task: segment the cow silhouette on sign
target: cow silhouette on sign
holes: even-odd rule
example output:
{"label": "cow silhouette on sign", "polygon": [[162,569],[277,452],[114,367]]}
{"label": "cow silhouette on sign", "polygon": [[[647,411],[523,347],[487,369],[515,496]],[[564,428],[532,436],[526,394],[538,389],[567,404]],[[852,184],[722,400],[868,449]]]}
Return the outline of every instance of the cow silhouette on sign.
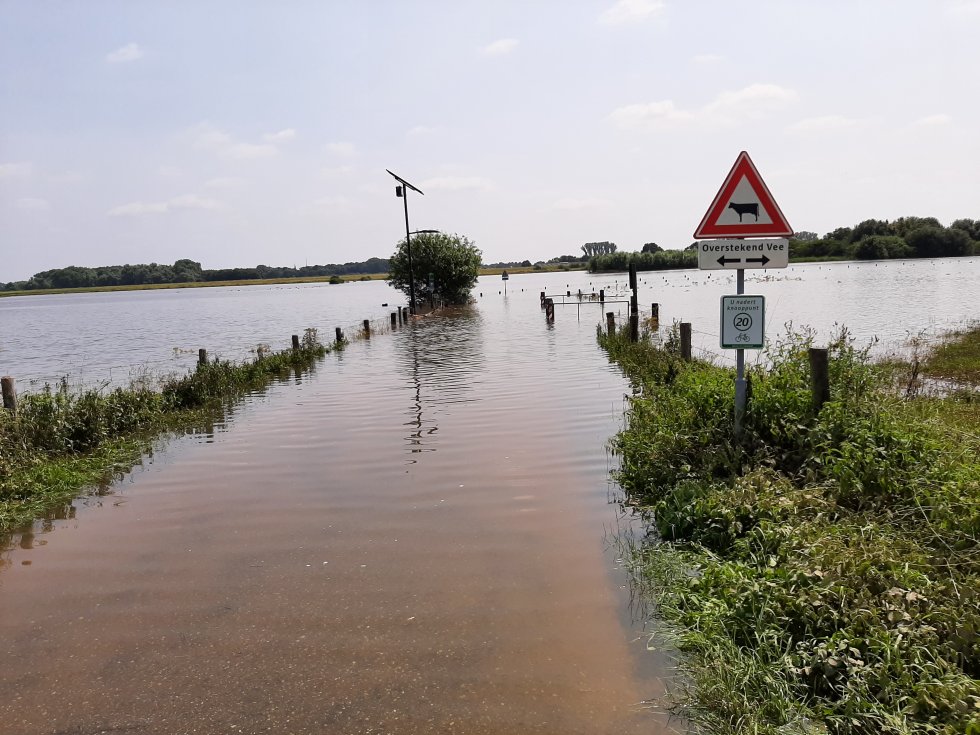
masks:
{"label": "cow silhouette on sign", "polygon": [[739,216],[739,221],[741,224],[743,215],[748,214],[753,214],[757,223],[759,216],[759,203],[738,204],[733,202],[728,205],[728,208],[734,210]]}

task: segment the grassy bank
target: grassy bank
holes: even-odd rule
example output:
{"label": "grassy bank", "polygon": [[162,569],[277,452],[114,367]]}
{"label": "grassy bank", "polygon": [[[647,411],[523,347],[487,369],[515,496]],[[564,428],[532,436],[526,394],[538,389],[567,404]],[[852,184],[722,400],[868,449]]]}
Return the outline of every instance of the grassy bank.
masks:
{"label": "grassy bank", "polygon": [[337,276],[322,276],[295,278],[283,278],[213,281],[198,281],[178,283],[144,284],[105,286],[97,286],[77,288],[0,291],[0,298],[18,296],[131,291],[221,287],[236,286],[281,285],[308,283],[327,283],[336,284],[368,280],[380,280],[386,278],[388,274],[371,274],[367,275]]}
{"label": "grassy bank", "polygon": [[831,346],[832,400],[817,413],[811,408],[807,351],[812,337],[796,333],[770,348],[771,368],[752,373],[750,406],[742,441],[733,439],[733,371],[677,359],[671,339],[665,348],[599,335],[611,358],[622,365],[636,387],[625,430],[614,441],[622,462],[618,477],[631,502],[642,508],[659,538],[633,555],[638,578],[646,585],[666,626],[664,635],[682,652],[682,685],[674,703],[680,712],[709,733],[949,733],[980,733],[980,449],[975,395],[963,391],[947,398],[904,399],[891,368],[875,365],[842,334]]}
{"label": "grassy bank", "polygon": [[153,440],[161,432],[187,429],[207,420],[241,396],[298,370],[309,370],[331,349],[320,343],[315,330],[306,330],[298,350],[260,354],[252,360],[237,363],[215,359],[199,366],[193,373],[164,380],[159,389],[140,384],[108,391],[92,389],[71,392],[66,383],[20,397],[16,416],[0,409],[0,534],[39,516],[46,508],[68,501],[86,487],[104,485],[136,463]]}

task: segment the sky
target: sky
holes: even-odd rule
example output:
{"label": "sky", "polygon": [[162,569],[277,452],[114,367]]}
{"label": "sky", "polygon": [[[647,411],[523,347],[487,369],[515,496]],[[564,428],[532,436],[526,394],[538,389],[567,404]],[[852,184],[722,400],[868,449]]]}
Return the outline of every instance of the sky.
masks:
{"label": "sky", "polygon": [[0,283],[52,268],[197,259],[205,268],[336,263],[390,256],[405,232],[404,213],[388,168],[423,190],[408,199],[411,228],[459,233],[475,241],[487,263],[580,254],[583,243],[608,240],[629,251],[653,241],[668,249],[685,247],[740,151],[747,150],[792,228],[820,233],[867,219],[933,215],[945,224],[962,217],[980,218],[980,0],[520,0],[358,0],[117,0],[0,0]]}

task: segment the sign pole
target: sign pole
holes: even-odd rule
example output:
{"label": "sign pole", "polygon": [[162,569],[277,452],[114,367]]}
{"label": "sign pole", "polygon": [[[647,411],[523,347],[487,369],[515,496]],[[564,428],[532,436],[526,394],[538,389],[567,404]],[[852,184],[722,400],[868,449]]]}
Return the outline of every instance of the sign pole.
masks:
{"label": "sign pole", "polygon": [[[735,400],[734,429],[736,438],[741,438],[747,395],[744,373],[744,349],[736,349],[736,367]],[[740,268],[737,271],[737,295],[744,295],[744,269]]]}

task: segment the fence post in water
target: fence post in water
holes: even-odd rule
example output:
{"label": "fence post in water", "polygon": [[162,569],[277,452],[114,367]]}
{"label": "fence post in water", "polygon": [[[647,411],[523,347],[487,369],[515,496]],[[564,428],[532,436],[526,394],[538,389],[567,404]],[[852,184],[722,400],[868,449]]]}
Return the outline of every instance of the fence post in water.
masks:
{"label": "fence post in water", "polygon": [[652,303],[651,327],[654,331],[659,329],[659,303]]}
{"label": "fence post in water", "polygon": [[546,322],[554,322],[554,303],[553,299],[549,298],[545,300],[545,304]]}
{"label": "fence post in water", "polygon": [[0,381],[0,385],[2,385],[2,400],[4,409],[8,410],[12,414],[16,414],[16,400],[15,381],[14,377],[8,376],[4,376]]}
{"label": "fence post in water", "polygon": [[813,408],[815,413],[819,412],[824,403],[830,400],[829,371],[829,353],[827,349],[815,348],[809,348],[809,358],[811,373],[811,387]]}
{"label": "fence post in water", "polygon": [[341,327],[335,327],[336,342],[341,344],[344,340],[344,336]]}
{"label": "fence post in water", "polygon": [[371,335],[370,322],[367,318],[363,322],[363,329],[365,338],[369,339]]}
{"label": "fence post in water", "polygon": [[392,311],[390,316],[391,326],[393,329],[397,327],[397,313]]}
{"label": "fence post in water", "polygon": [[199,365],[207,365],[207,350],[203,348],[199,349],[198,362]]}
{"label": "fence post in water", "polygon": [[546,296],[546,292],[541,290],[540,295],[540,303],[542,308],[544,308],[545,304]]}
{"label": "fence post in water", "polygon": [[612,337],[615,333],[615,312],[606,312],[606,319],[607,335]]}
{"label": "fence post in water", "polygon": [[692,357],[691,339],[692,331],[692,327],[691,323],[680,323],[681,356],[684,361],[691,361]]}
{"label": "fence post in water", "polygon": [[603,304],[605,300],[604,295],[604,289],[600,289],[599,292],[599,302]]}
{"label": "fence post in water", "polygon": [[291,337],[292,345],[292,349],[297,352],[300,348],[300,340],[298,335],[292,335]]}

